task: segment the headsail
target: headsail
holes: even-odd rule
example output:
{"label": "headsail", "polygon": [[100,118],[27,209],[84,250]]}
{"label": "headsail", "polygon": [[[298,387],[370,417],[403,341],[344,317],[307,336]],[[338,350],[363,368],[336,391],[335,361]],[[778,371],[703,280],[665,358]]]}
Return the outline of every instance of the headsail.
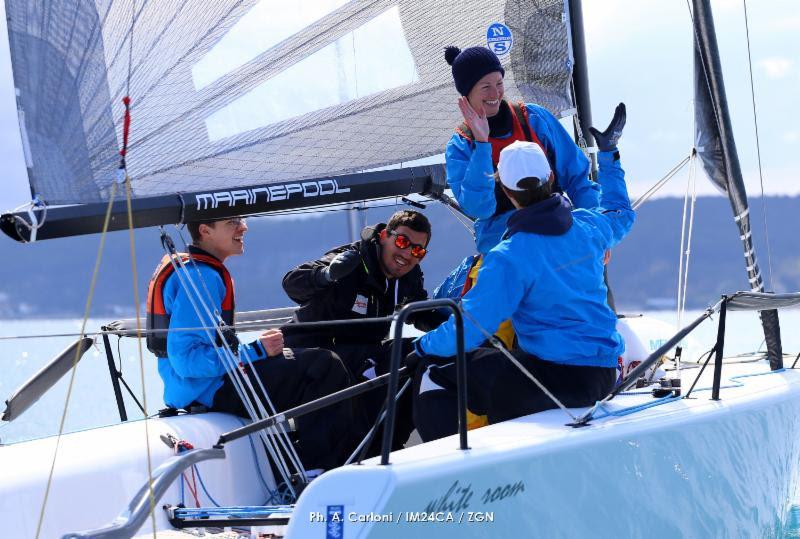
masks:
{"label": "headsail", "polygon": [[[708,177],[730,200],[743,245],[747,273],[751,291],[764,293],[764,285],[755,253],[750,225],[748,202],[729,115],[712,13],[708,0],[693,0],[695,43],[695,113],[696,147]],[[774,369],[782,367],[782,354],[778,316],[776,310],[760,312],[771,365]]]}
{"label": "headsail", "polygon": [[127,163],[135,197],[231,188],[324,177],[384,166],[441,153],[453,126],[459,121],[455,90],[442,52],[446,45],[486,45],[491,26],[510,52],[504,55],[508,98],[537,101],[558,114],[572,108],[568,90],[571,60],[565,0],[444,0],[431,3],[408,0],[321,0],[297,2],[274,0],[177,0],[173,2],[149,2],[142,0],[48,1],[6,0],[14,77],[25,142],[30,148],[29,173],[32,191],[49,205],[106,201],[118,167],[124,96],[132,98],[132,121]]}

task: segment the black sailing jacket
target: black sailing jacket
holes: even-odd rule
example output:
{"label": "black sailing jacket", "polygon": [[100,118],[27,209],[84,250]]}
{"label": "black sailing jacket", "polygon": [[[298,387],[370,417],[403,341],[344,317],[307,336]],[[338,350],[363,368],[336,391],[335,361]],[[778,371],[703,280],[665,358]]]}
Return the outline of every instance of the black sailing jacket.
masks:
{"label": "black sailing jacket", "polygon": [[[318,260],[302,264],[286,274],[282,282],[284,290],[291,299],[301,306],[295,315],[298,322],[357,319],[389,316],[406,303],[427,299],[428,295],[424,288],[423,274],[419,266],[414,267],[410,272],[399,279],[386,279],[380,268],[378,235],[387,226],[383,223],[363,229],[360,241],[334,248]],[[298,332],[289,325],[283,327],[287,342],[292,346],[330,347],[336,344],[378,343],[388,336],[390,324],[386,322],[366,325],[341,326],[331,330],[306,331]],[[336,282],[321,287],[317,274],[328,265],[335,256],[347,250],[356,250],[361,253],[362,263],[350,274]],[[417,317],[413,321],[419,329],[426,330],[437,325],[442,319],[431,320],[431,313]]]}

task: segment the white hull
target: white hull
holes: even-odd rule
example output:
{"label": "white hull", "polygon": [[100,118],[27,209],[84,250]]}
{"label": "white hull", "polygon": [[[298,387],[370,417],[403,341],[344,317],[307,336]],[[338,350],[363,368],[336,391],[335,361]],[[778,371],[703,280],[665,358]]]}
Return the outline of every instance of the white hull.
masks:
{"label": "white hull", "polygon": [[[390,466],[379,466],[378,459],[328,472],[312,482],[300,496],[286,533],[289,538],[342,537],[519,537],[523,536],[660,537],[779,536],[795,493],[800,461],[800,371],[770,372],[766,361],[724,364],[722,401],[710,401],[710,366],[691,398],[675,400],[626,415],[600,418],[579,430],[565,425],[569,418],[557,409],[469,432],[470,451],[459,451],[456,436],[392,453]],[[44,538],[106,526],[120,514],[147,478],[147,447],[143,420],[63,435],[40,536]],[[55,437],[0,447],[0,537],[34,538],[55,445]],[[225,445],[226,459],[203,462],[197,465],[209,493],[220,505],[264,505],[275,485],[260,443],[244,439]],[[241,420],[219,413],[148,420],[153,469],[171,459],[172,451],[159,438],[167,432],[200,448],[213,447],[220,434],[241,426]],[[644,356],[657,348],[672,328],[646,319],[630,319],[629,323]],[[656,402],[647,390],[615,397],[608,409],[614,411]],[[181,502],[178,481],[156,505],[155,522],[158,530],[171,529],[162,506]],[[698,372],[696,367],[683,370],[683,388],[686,392]],[[334,506],[341,506],[343,522],[322,522]],[[201,491],[200,504],[209,507],[212,501]],[[149,533],[153,522],[149,520],[138,533]],[[635,354],[634,337],[628,337],[630,352]],[[186,506],[193,507],[191,494],[185,492]],[[432,517],[434,522],[411,522]]]}
{"label": "white hull", "polygon": [[[145,421],[138,421],[68,434],[62,437],[40,534],[41,539],[59,537],[65,533],[98,528],[108,524],[124,509],[148,478],[147,445],[149,441],[153,469],[170,459],[174,453],[160,438],[161,434],[171,434],[178,438],[187,440],[199,448],[212,447],[221,433],[242,426],[241,420],[224,414],[204,414],[148,420],[149,438],[145,438]],[[36,537],[36,531],[56,442],[54,437],[0,447],[0,537],[20,539]],[[253,450],[246,438],[226,446],[226,459],[203,462],[198,466],[207,489],[220,504],[263,504],[268,496],[257,474]],[[162,500],[156,504],[156,524],[159,529],[171,529],[162,507],[165,503],[176,504],[180,501],[180,488],[177,482]],[[266,461],[263,451],[259,451],[257,459],[263,465]],[[263,474],[274,488],[269,470]],[[206,496],[201,494],[201,503],[211,504]],[[187,506],[192,498],[186,490]],[[149,520],[144,529],[152,528]]]}
{"label": "white hull", "polygon": [[[288,530],[288,537],[326,538],[324,524],[313,521],[316,513],[327,514],[328,506],[344,505],[344,537],[527,537],[762,537],[779,535],[795,492],[800,450],[800,373],[791,371],[743,379],[743,387],[723,389],[723,401],[711,402],[709,390],[697,393],[697,399],[679,400],[624,417],[608,418],[579,429],[564,426],[566,415],[555,410],[469,432],[470,451],[459,451],[457,436],[393,453],[391,466],[382,467],[375,462],[333,471],[313,482],[300,498]],[[409,513],[435,511],[438,519],[454,518],[455,522],[409,522]],[[764,361],[754,365],[725,365],[726,372],[769,371]],[[652,401],[652,397],[624,396],[615,400],[614,408]],[[350,522],[360,517],[373,518],[391,516],[393,522]],[[494,518],[493,522],[466,522],[471,512],[474,518]]]}

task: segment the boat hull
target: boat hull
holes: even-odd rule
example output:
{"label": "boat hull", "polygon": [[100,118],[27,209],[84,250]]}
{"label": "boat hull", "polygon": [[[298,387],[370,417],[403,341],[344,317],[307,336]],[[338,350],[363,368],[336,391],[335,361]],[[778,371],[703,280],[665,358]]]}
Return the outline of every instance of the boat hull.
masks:
{"label": "boat hull", "polygon": [[[470,451],[459,451],[456,436],[394,453],[391,467],[372,462],[329,472],[311,484],[299,500],[286,536],[303,538],[326,537],[329,530],[341,531],[343,537],[508,537],[531,536],[564,537],[705,537],[780,536],[796,489],[800,433],[800,374],[793,371],[728,381],[721,401],[710,401],[710,391],[700,390],[695,399],[677,400],[623,417],[607,417],[579,430],[564,425],[566,418],[562,411],[551,411],[470,432]],[[651,396],[633,395],[616,398],[615,409],[654,401]],[[765,362],[754,365],[725,365],[729,375],[766,371]]]}
{"label": "boat hull", "polygon": [[[154,469],[174,456],[173,451],[159,437],[168,434],[191,443],[198,448],[212,447],[221,433],[242,426],[241,420],[225,414],[210,413],[148,420],[145,434],[145,421],[136,421],[62,435],[38,538],[60,537],[65,533],[100,528],[109,524],[123,511],[148,478],[148,443],[150,451],[150,466]],[[56,444],[56,437],[36,440],[0,447],[0,521],[2,525],[2,537],[25,538],[37,537],[37,529]],[[266,459],[258,441],[252,445],[245,438],[225,446],[226,459],[198,463],[197,468],[209,493],[221,504],[255,505],[264,503],[268,495],[258,476],[256,462],[261,463],[261,473],[270,489],[275,486],[269,469],[263,469]],[[177,481],[156,505],[155,523],[157,530],[171,529],[162,507],[165,503],[176,505],[181,501],[180,485]],[[198,483],[200,504],[211,505],[210,501]],[[183,492],[187,505],[193,506],[193,499],[187,487]],[[141,529],[143,533],[153,529],[150,519]]]}

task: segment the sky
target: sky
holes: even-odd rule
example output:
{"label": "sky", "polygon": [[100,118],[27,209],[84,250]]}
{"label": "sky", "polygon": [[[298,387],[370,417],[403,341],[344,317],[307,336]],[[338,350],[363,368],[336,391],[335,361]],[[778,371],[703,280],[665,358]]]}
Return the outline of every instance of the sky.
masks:
{"label": "sky", "polygon": [[[693,138],[692,86],[692,45],[691,22],[686,0],[584,0],[583,5],[594,125],[601,130],[605,128],[618,101],[626,102],[629,118],[620,145],[631,195],[635,198],[654,184],[691,151]],[[800,85],[800,39],[800,8],[796,0],[750,0],[747,5],[764,192],[768,195],[800,195],[800,181],[797,177],[795,159],[800,152],[800,109],[794,104]],[[745,0],[712,0],[725,80],[736,141],[747,188],[751,198],[761,193],[744,16]],[[0,2],[0,186],[0,210],[12,209],[30,199],[18,129],[3,2]],[[685,196],[690,178],[688,166],[655,196]],[[719,193],[705,178],[699,167],[696,188],[699,195]]]}

